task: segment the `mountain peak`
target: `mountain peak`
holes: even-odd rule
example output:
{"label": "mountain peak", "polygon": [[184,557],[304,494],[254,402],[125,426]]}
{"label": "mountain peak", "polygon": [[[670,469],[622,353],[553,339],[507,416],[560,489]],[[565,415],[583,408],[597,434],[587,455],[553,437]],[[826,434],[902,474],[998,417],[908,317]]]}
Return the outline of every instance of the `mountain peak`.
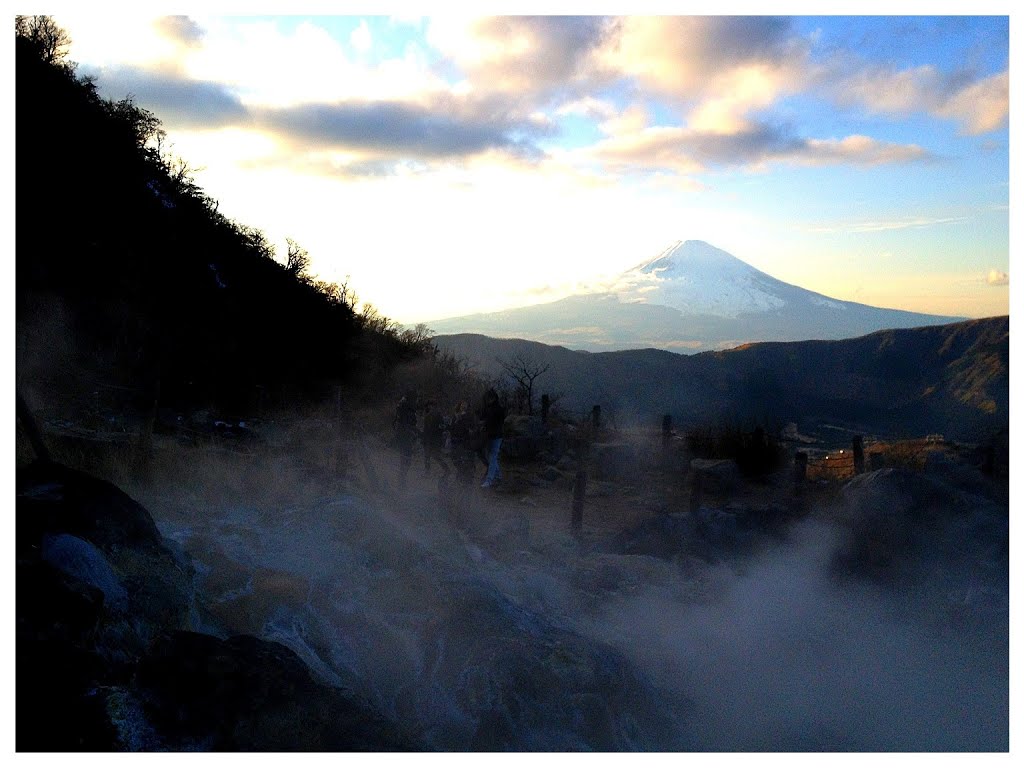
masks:
{"label": "mountain peak", "polygon": [[700,240],[677,241],[652,258],[623,273],[603,292],[573,296],[552,303],[465,318],[454,318],[430,324],[439,333],[477,332],[488,335],[511,336],[595,351],[642,346],[687,351],[735,346],[743,342],[853,337],[885,328],[934,325],[958,319],[876,308],[835,299],[778,280],[725,251]]}
{"label": "mountain peak", "polygon": [[660,304],[689,313],[733,317],[745,312],[779,309],[786,304],[787,296],[783,284],[725,251],[700,240],[678,241],[655,257],[622,274],[613,290],[625,301]]}
{"label": "mountain peak", "polygon": [[634,267],[630,272],[639,272],[649,274],[670,274],[679,270],[708,269],[722,270],[722,269],[747,271],[754,269],[727,252],[700,240],[689,240],[685,241],[677,241],[653,258]]}

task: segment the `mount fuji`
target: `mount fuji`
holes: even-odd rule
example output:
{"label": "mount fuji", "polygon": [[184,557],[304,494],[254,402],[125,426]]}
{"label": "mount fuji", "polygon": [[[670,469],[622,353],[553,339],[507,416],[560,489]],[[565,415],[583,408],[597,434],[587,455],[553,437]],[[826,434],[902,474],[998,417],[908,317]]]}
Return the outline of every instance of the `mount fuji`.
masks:
{"label": "mount fuji", "polygon": [[735,347],[749,342],[852,338],[880,330],[946,324],[966,319],[909,312],[838,300],[780,281],[724,251],[702,241],[692,240],[675,244],[658,255],[621,274],[608,291],[567,297],[553,302],[490,313],[442,319],[427,324],[437,335],[475,333],[501,338],[519,338],[588,351],[654,348],[690,353]]}

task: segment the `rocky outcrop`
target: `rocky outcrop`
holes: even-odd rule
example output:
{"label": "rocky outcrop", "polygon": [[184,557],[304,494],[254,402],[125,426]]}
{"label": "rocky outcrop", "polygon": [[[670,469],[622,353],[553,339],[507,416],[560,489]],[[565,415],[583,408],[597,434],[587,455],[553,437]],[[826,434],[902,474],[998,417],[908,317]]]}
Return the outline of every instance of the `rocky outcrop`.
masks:
{"label": "rocky outcrop", "polygon": [[37,462],[17,471],[17,635],[16,746],[19,751],[220,750],[411,750],[415,744],[364,700],[319,682],[295,654],[281,644],[246,636],[222,638],[190,631],[196,610],[192,567],[187,557],[167,547],[147,510],[111,484],[52,462]]}
{"label": "rocky outcrop", "polygon": [[298,656],[284,645],[241,634],[225,640],[194,632],[174,632],[159,639],[138,665],[133,695],[165,748],[194,750],[323,751],[410,750],[412,742],[399,736],[396,729],[366,703],[348,698],[343,692],[318,683]]}
{"label": "rocky outcrop", "polygon": [[861,578],[903,589],[916,587],[935,588],[947,597],[962,593],[964,600],[979,610],[998,612],[1005,608],[1009,553],[1009,525],[1007,506],[976,492],[976,485],[963,482],[957,473],[917,472],[899,468],[886,468],[855,477],[842,488],[840,517],[847,534],[834,559],[834,570],[841,576]]}

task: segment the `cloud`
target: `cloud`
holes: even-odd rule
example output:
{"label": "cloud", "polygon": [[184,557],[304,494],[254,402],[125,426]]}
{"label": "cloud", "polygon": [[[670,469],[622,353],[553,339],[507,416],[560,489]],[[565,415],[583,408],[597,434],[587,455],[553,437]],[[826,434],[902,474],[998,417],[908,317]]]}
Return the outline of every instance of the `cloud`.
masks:
{"label": "cloud", "polygon": [[713,167],[738,167],[757,168],[773,162],[789,162],[806,165],[838,165],[843,164],[866,165],[898,164],[929,159],[930,155],[920,147],[882,142],[863,136],[850,136],[840,140],[804,139],[793,134],[787,127],[753,123],[747,128],[731,133],[667,126],[653,126],[632,133],[609,137],[578,153],[579,157],[592,159],[612,168],[625,171],[644,172],[660,170],[684,174],[698,173]]}
{"label": "cloud", "polygon": [[430,159],[467,157],[495,150],[520,158],[539,158],[543,154],[532,141],[547,130],[544,126],[526,121],[515,122],[460,114],[459,104],[453,102],[436,104],[431,107],[398,102],[350,102],[330,104],[307,104],[289,108],[254,110],[256,125],[278,136],[308,147],[345,149],[379,156]]}
{"label": "cloud", "polygon": [[467,19],[447,17],[431,20],[426,39],[458,67],[467,80],[468,87],[479,93],[491,93],[543,102],[557,94],[572,97],[580,94],[600,77],[592,59],[611,29],[612,20],[597,16],[501,16]]}
{"label": "cloud", "polygon": [[699,16],[654,17],[631,16],[618,19],[600,54],[601,63],[608,68],[639,79],[646,85],[666,93],[689,98],[707,93],[722,74],[754,65],[771,65],[785,60],[792,52],[792,23],[784,18],[743,16],[721,17]]}
{"label": "cloud", "polygon": [[[254,129],[290,143],[297,154],[291,164],[298,169],[354,177],[390,175],[424,169],[415,163],[466,158],[492,153],[517,161],[537,162],[545,155],[535,142],[555,129],[544,114],[519,114],[514,107],[487,100],[441,94],[421,96],[419,101],[355,99],[276,106],[244,103],[235,88],[224,83],[193,79],[177,70],[134,67],[102,69],[98,80],[103,93],[117,99],[131,94],[138,104],[154,112],[168,127],[199,129],[238,127]],[[323,157],[326,150],[348,152],[345,159]],[[281,162],[264,158],[254,162],[259,166]]]}
{"label": "cloud", "polygon": [[586,96],[564,104],[556,109],[555,113],[560,116],[569,115],[576,115],[594,119],[606,120],[614,118],[619,112],[616,106],[609,101],[590,96]]}
{"label": "cloud", "polygon": [[[327,28],[306,20],[286,29],[280,21],[223,19],[210,19],[203,49],[188,54],[187,70],[194,78],[227,83],[250,105],[285,107],[306,103],[328,103],[345,100],[413,101],[450,91],[450,86],[440,74],[431,71],[426,55],[412,42],[398,54],[381,60],[369,59],[353,49],[351,37],[336,39]],[[356,29],[355,40],[366,43]]]}
{"label": "cloud", "polygon": [[294,173],[351,181],[380,179],[398,176],[409,177],[425,174],[431,168],[428,164],[414,160],[391,157],[361,157],[350,153],[320,152],[281,153],[277,152],[262,157],[246,159],[239,163],[240,167],[256,170],[271,169],[282,169]]}
{"label": "cloud", "polygon": [[802,163],[813,165],[847,164],[871,166],[906,163],[934,159],[931,154],[916,144],[898,144],[879,141],[869,137],[860,135],[853,135],[840,140],[832,139],[825,140],[811,139],[806,142],[797,159]]}
{"label": "cloud", "polygon": [[198,23],[186,16],[167,16],[157,19],[153,25],[162,36],[185,47],[195,48],[201,45],[205,33]]}
{"label": "cloud", "polygon": [[362,20],[357,28],[350,34],[350,42],[356,50],[364,53],[370,50],[373,44],[372,37],[369,27],[366,21]]}
{"label": "cloud", "polygon": [[[888,231],[928,227],[967,220],[966,217],[938,218],[909,217],[905,218],[886,220],[868,220],[825,226],[809,228],[805,231],[816,233],[855,233]],[[882,257],[892,257],[888,253]]]}
{"label": "cloud", "polygon": [[831,61],[822,72],[822,82],[827,82],[826,89],[837,103],[848,106],[859,104],[875,114],[902,116],[923,113],[957,122],[965,134],[976,135],[997,130],[1005,124],[1009,111],[1009,86],[1008,71],[976,80],[967,72],[942,73],[931,64],[900,70],[866,64],[850,56],[840,56]]}
{"label": "cloud", "polygon": [[1005,286],[1009,284],[1009,278],[1008,274],[993,268],[988,273],[986,279],[987,284],[991,286]]}
{"label": "cloud", "polygon": [[997,130],[1007,122],[1009,111],[1009,81],[1008,72],[1003,72],[965,87],[955,93],[936,111],[938,115],[952,119],[960,123],[964,132],[972,136]]}
{"label": "cloud", "polygon": [[110,98],[119,99],[129,95],[141,106],[155,113],[163,123],[171,127],[214,128],[248,123],[249,112],[229,87],[221,83],[191,79],[173,71],[161,71],[129,66],[103,69],[97,81],[101,91]]}
{"label": "cloud", "polygon": [[606,70],[634,79],[641,89],[651,90],[691,109],[690,126],[698,130],[724,132],[747,129],[746,119],[751,111],[769,106],[786,93],[800,89],[805,78],[809,45],[796,35],[791,20],[785,18],[745,16],[717,17],[705,16],[681,17],[627,17],[617,20],[614,30],[595,57]]}

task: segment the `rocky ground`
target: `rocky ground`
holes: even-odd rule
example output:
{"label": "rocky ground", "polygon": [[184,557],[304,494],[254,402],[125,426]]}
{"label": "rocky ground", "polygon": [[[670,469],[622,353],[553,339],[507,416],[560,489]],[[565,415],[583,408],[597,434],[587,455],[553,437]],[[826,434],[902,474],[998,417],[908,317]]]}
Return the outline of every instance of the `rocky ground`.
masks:
{"label": "rocky ground", "polygon": [[[841,533],[838,543],[799,556],[820,559],[837,584],[907,596],[904,608],[927,611],[928,632],[968,631],[983,659],[994,658],[996,699],[1008,610],[1008,531],[1005,486],[964,463],[911,470],[889,467],[843,483],[794,484],[791,466],[748,478],[731,461],[694,461],[675,440],[666,450],[658,435],[606,431],[584,443],[571,434],[532,447],[512,438],[497,488],[480,488],[485,467],[477,462],[473,483],[440,482],[439,467],[425,474],[418,454],[402,487],[396,452],[368,435],[344,444],[308,444],[286,451],[182,448],[170,440],[157,440],[155,465],[126,495],[111,484],[51,463],[32,463],[18,471],[18,750],[623,750],[940,748],[950,729],[921,737],[838,732],[804,725],[771,738],[760,730],[724,735],[735,723],[713,723],[725,705],[699,695],[703,672],[679,653],[686,642],[718,654],[708,635],[652,644],[642,628],[662,613],[699,610],[712,599],[734,599],[737,576],[792,549],[815,520]],[[956,744],[1000,744],[1000,724],[980,719]],[[576,494],[578,473],[586,472],[586,494]]]}

